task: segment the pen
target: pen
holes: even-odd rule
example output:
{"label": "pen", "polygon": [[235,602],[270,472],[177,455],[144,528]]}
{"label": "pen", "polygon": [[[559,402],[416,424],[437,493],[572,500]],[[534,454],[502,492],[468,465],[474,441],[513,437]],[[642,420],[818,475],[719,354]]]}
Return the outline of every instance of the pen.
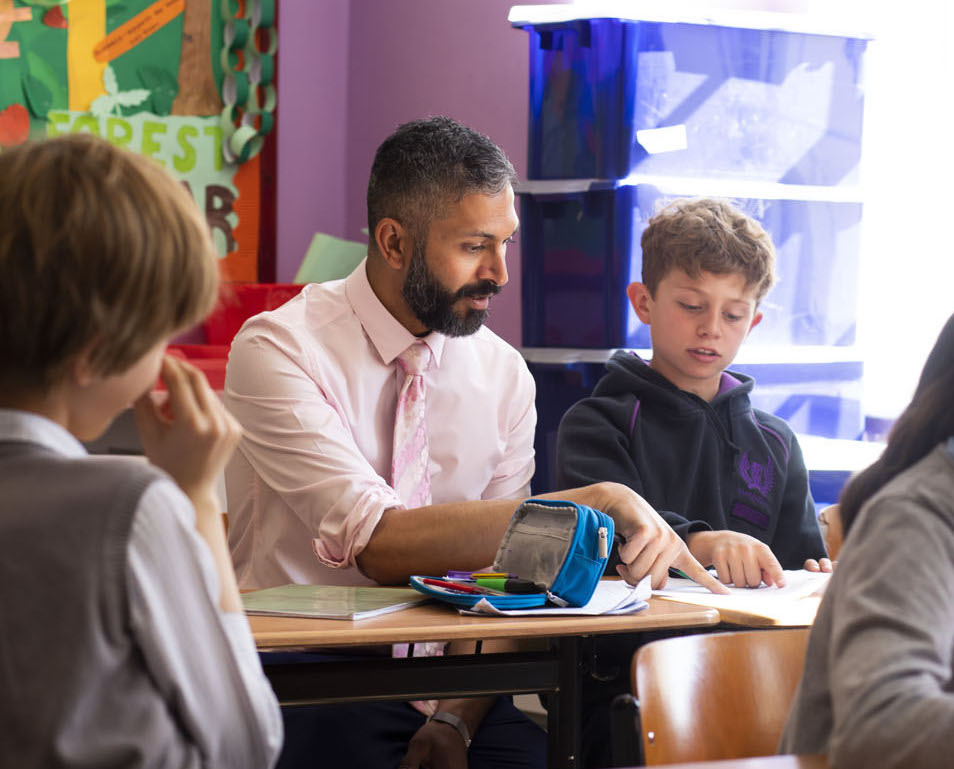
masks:
{"label": "pen", "polygon": [[491,588],[508,593],[517,594],[541,593],[546,592],[544,588],[529,580],[516,578],[495,578],[479,577],[474,581],[480,586]]}
{"label": "pen", "polygon": [[477,572],[454,570],[449,570],[443,579],[452,580],[466,580],[471,581],[477,578],[483,577],[498,578],[507,578],[515,576],[510,574],[501,572]]}
{"label": "pen", "polygon": [[486,587],[452,581],[433,578],[424,578],[420,580],[423,584],[436,586],[455,591],[464,593],[477,594],[498,595],[502,592]]}

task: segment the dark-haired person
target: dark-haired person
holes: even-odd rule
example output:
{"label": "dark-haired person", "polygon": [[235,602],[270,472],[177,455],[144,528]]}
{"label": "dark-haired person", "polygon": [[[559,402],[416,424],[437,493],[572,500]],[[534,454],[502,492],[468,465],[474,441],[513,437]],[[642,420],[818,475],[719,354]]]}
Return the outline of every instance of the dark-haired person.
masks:
{"label": "dark-haired person", "polygon": [[954,315],[946,323],[927,360],[913,398],[893,428],[881,458],[851,481],[839,501],[845,537],[836,569],[812,628],[803,676],[780,746],[785,753],[826,753],[832,767],[857,767],[938,769],[951,766],[954,753],[954,465]]}
{"label": "dark-haired person", "polygon": [[[226,380],[226,402],[246,431],[227,473],[231,549],[242,587],[263,587],[291,582],[359,585],[407,583],[410,574],[442,574],[449,569],[477,569],[490,564],[514,509],[529,493],[534,468],[535,384],[520,354],[483,325],[492,299],[507,282],[506,250],[517,228],[511,163],[490,139],[448,118],[436,117],[403,124],[376,150],[367,193],[370,240],[367,258],[345,280],[310,285],[284,306],[248,320],[232,344]],[[449,766],[535,766],[543,762],[543,735],[504,698],[474,698],[440,702],[441,719],[432,721],[406,703],[328,708],[326,723],[334,723],[331,735],[364,728],[366,733],[332,756],[328,739],[321,754],[330,766],[396,767],[407,746],[398,738],[383,748],[376,735],[414,735],[406,766],[440,753]],[[682,563],[702,580],[720,588],[689,555],[681,540],[636,493],[618,484],[600,484],[559,494],[608,512],[625,538],[622,572],[630,581],[650,572],[659,585],[670,563]],[[406,373],[397,358],[415,344],[431,359],[424,372],[429,499],[403,494],[392,482],[395,412]],[[288,728],[287,745],[294,743],[298,728]]]}

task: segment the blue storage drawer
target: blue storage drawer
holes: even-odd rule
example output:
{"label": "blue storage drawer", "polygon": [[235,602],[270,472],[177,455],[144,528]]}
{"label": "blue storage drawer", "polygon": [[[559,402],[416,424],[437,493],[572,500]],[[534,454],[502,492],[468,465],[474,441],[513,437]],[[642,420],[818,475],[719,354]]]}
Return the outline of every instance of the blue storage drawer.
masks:
{"label": "blue storage drawer", "polygon": [[[624,290],[630,282],[641,280],[640,236],[647,222],[660,205],[680,195],[649,185],[602,186],[585,183],[529,182],[520,188],[523,346],[530,347],[600,348],[650,347],[649,331],[634,314]],[[850,346],[855,340],[860,234],[862,206],[860,202],[734,197],[734,204],[761,222],[776,244],[779,281],[760,306],[765,318],[746,344]]]}
{"label": "blue storage drawer", "polygon": [[[533,14],[519,12],[532,7],[516,7],[511,13],[512,24],[529,32],[530,56],[529,177],[535,179],[592,178],[621,179],[633,174],[662,176],[743,178],[792,184],[827,185],[857,184],[861,149],[863,106],[863,58],[868,38],[768,28],[747,28],[705,23],[609,18],[570,18],[554,22],[533,21]],[[786,14],[770,14],[784,24]]]}

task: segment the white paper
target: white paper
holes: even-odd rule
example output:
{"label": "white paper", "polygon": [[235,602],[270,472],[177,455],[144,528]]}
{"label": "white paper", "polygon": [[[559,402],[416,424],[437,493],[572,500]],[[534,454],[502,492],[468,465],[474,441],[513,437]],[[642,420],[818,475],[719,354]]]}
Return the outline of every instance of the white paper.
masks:
{"label": "white paper", "polygon": [[652,592],[648,576],[636,586],[632,586],[622,580],[601,580],[589,602],[581,607],[540,607],[529,609],[499,609],[483,599],[468,609],[461,609],[462,614],[487,614],[501,616],[518,616],[533,615],[548,616],[571,615],[587,615],[591,616],[635,613],[647,607],[646,601]]}
{"label": "white paper", "polygon": [[799,618],[812,618],[830,578],[831,573],[813,572],[802,570],[785,570],[785,587],[765,586],[754,588],[728,586],[730,595],[716,595],[691,580],[678,578],[669,578],[666,588],[653,591],[654,596],[665,597],[682,602],[722,609],[741,611],[770,618],[792,618],[794,625]]}

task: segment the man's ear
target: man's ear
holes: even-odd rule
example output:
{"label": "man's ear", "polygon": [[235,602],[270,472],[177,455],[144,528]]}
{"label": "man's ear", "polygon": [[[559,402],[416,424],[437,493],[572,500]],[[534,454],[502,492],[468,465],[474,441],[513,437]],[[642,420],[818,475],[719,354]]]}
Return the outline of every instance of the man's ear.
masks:
{"label": "man's ear", "polygon": [[377,222],[374,232],[374,242],[378,251],[389,266],[397,270],[403,270],[409,266],[413,250],[410,235],[404,226],[395,219],[385,217]]}
{"label": "man's ear", "polygon": [[633,308],[641,322],[647,325],[651,325],[651,308],[652,296],[647,286],[640,282],[633,282],[628,285],[626,292]]}

